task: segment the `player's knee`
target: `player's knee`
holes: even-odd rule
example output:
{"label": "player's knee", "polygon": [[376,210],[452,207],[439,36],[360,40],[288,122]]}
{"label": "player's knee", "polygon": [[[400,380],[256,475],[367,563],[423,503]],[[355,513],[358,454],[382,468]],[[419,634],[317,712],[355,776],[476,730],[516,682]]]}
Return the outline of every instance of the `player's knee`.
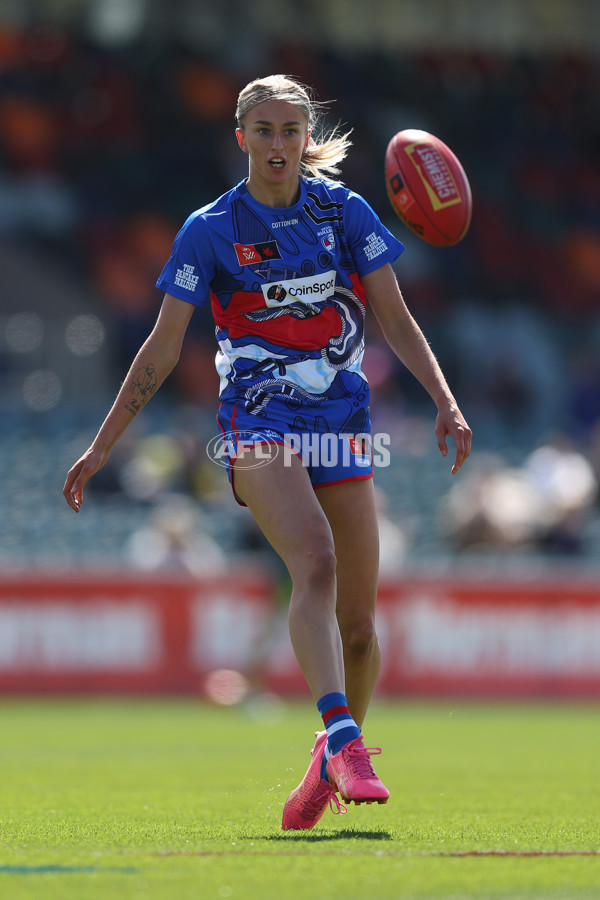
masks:
{"label": "player's knee", "polygon": [[333,549],[325,547],[313,551],[307,554],[304,560],[303,569],[303,576],[312,588],[326,588],[331,586],[334,581],[336,572],[337,560]]}
{"label": "player's knee", "polygon": [[373,619],[369,616],[361,619],[344,628],[341,629],[342,637],[345,653],[356,661],[370,656],[377,646],[378,642],[375,626]]}

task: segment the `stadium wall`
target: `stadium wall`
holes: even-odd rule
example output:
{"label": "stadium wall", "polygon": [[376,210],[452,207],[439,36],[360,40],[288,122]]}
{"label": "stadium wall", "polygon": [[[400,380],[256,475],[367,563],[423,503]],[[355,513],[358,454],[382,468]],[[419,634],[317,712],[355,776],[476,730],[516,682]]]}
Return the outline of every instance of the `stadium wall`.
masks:
{"label": "stadium wall", "polygon": [[[290,647],[284,611],[277,607],[271,583],[261,572],[239,571],[229,576],[202,580],[89,574],[79,577],[20,577],[0,579],[0,693],[162,693],[203,694],[207,676],[222,668],[259,674],[262,688],[283,695],[306,695],[307,690]],[[415,696],[600,697],[600,582],[546,581],[533,582],[410,578],[381,583],[377,623],[384,659],[378,690],[381,695]]]}

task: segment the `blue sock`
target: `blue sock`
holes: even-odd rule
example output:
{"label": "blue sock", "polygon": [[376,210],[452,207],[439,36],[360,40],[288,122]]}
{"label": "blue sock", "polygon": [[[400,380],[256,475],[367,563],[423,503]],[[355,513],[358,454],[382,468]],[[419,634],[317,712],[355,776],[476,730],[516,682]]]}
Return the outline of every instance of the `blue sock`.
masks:
{"label": "blue sock", "polygon": [[360,736],[360,731],[349,711],[345,694],[333,692],[324,696],[316,703],[327,731],[327,744],[321,767],[321,777],[326,779],[326,764],[330,755],[337,753],[348,743]]}

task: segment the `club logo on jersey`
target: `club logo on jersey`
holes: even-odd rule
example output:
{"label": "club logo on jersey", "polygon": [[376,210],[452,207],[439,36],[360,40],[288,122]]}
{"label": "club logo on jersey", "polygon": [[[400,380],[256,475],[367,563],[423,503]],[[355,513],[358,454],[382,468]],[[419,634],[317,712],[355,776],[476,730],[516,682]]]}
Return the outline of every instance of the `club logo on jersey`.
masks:
{"label": "club logo on jersey", "polygon": [[275,259],[280,259],[281,255],[276,241],[269,241],[253,244],[241,244],[237,243],[233,245],[240,265],[249,265]]}
{"label": "club logo on jersey", "polygon": [[327,251],[332,252],[335,248],[336,243],[335,240],[335,236],[333,230],[331,226],[326,226],[318,232],[318,235],[321,239],[321,244]]}

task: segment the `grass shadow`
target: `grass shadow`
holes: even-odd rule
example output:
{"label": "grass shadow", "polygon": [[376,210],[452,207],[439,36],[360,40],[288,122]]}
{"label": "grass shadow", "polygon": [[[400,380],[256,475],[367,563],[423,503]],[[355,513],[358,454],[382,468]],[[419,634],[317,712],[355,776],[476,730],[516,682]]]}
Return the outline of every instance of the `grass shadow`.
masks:
{"label": "grass shadow", "polygon": [[393,834],[389,831],[380,828],[371,830],[362,830],[347,828],[333,831],[303,832],[290,831],[279,834],[265,836],[263,839],[270,841],[305,841],[312,843],[331,841],[347,840],[351,839],[362,840],[388,841],[393,839]]}

